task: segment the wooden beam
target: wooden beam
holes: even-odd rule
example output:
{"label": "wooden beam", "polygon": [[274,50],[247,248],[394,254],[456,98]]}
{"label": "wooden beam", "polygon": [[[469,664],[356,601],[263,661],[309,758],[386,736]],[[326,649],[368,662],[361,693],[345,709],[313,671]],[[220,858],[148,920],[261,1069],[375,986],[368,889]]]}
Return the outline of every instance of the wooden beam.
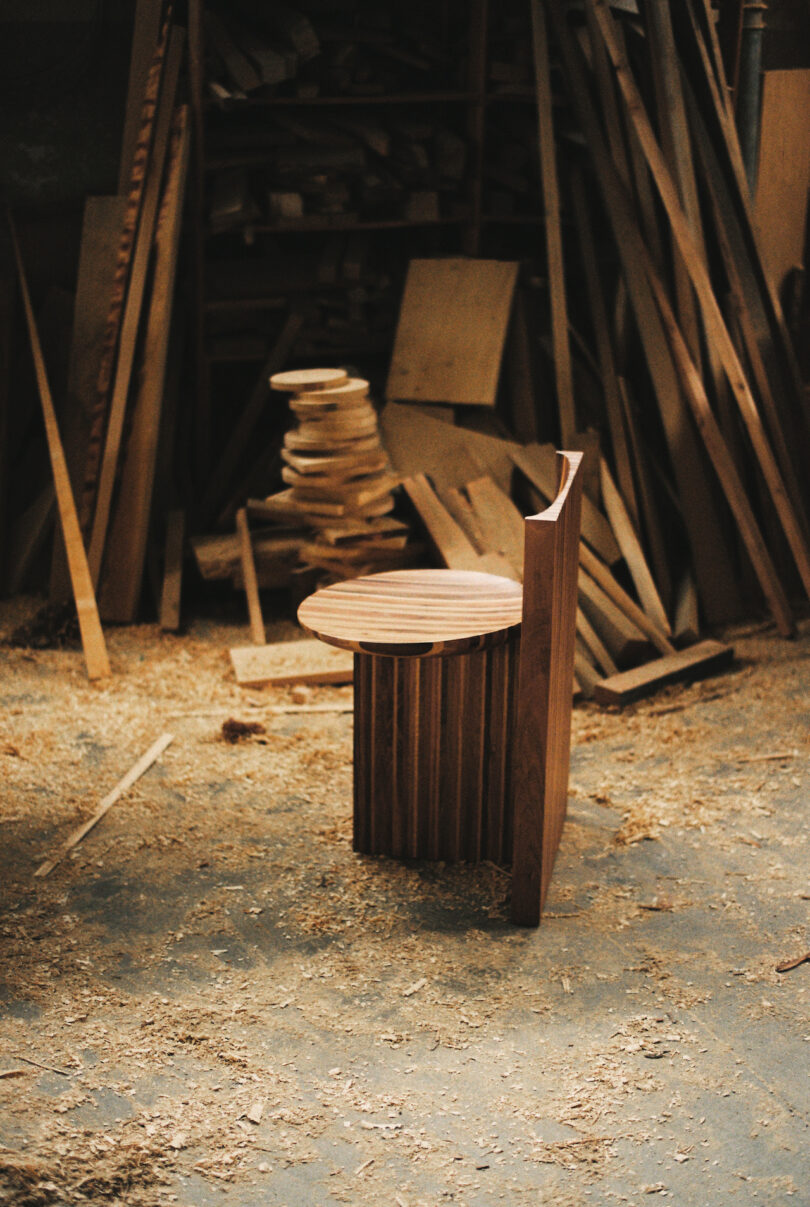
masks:
{"label": "wooden beam", "polygon": [[154,143],[148,169],[127,297],[123,315],[114,382],[88,555],[88,559],[94,583],[98,585],[106,539],[126,412],[126,407],[135,355],[160,198],[164,164],[169,144],[175,97],[182,58],[183,36],[179,29],[173,29],[170,35],[165,76],[157,112]]}
{"label": "wooden beam", "polygon": [[12,218],[9,211],[11,234],[41,404],[58,508],[65,544],[88,676],[91,680],[108,676],[111,670],[82,538],[68,471],[60,436],[18,241]]}
{"label": "wooden beam", "polygon": [[559,190],[557,171],[546,22],[541,0],[531,0],[531,10],[535,87],[539,132],[539,150],[546,239],[546,251],[549,281],[554,369],[562,447],[569,448],[571,438],[577,429],[568,328]]}
{"label": "wooden beam", "polygon": [[713,291],[706,267],[695,244],[675,186],[656,139],[628,65],[615,39],[610,11],[604,0],[585,0],[594,10],[626,104],[628,116],[638,136],[669,219],[671,229],[697,294],[708,338],[714,342],[720,356],[729,384],[749,433],[752,445],[778,514],[806,592],[810,598],[810,552],[786,491],[783,480],[766,435],[757,407]]}
{"label": "wooden beam", "polygon": [[594,696],[597,702],[602,704],[625,705],[663,686],[679,681],[715,673],[725,668],[733,661],[734,649],[717,641],[707,640],[686,649],[658,659],[603,680],[594,686]]}
{"label": "wooden beam", "polygon": [[154,263],[143,352],[143,364],[132,414],[117,494],[110,521],[99,600],[101,614],[107,620],[130,624],[135,620],[141,591],[155,479],[172,323],[172,316],[190,138],[187,106],[182,106],[177,113],[158,228],[156,233]]}
{"label": "wooden beam", "polygon": [[705,480],[697,438],[681,394],[681,389],[660,319],[643,266],[644,243],[633,215],[633,206],[605,144],[583,64],[582,55],[571,36],[560,0],[546,0],[578,117],[588,144],[605,204],[661,416],[702,601],[710,622],[739,616],[740,605],[733,567],[710,490]]}

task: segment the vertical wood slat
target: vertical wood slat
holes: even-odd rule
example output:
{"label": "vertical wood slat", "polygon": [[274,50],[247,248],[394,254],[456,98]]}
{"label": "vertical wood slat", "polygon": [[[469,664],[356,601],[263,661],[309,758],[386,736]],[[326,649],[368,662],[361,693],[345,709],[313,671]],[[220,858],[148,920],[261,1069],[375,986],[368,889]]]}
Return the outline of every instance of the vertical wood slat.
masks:
{"label": "vertical wood slat", "polygon": [[515,742],[513,750],[513,870],[511,916],[519,924],[538,925],[566,812],[574,655],[578,557],[582,488],[581,453],[564,453],[564,480],[557,498],[545,512],[526,520],[526,540],[523,613]]}

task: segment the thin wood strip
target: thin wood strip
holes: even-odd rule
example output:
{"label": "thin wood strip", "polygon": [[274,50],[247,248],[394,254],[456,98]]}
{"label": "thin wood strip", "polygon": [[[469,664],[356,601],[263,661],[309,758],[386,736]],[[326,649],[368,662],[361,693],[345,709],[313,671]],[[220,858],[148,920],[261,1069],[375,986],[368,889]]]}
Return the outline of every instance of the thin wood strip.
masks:
{"label": "thin wood strip", "polygon": [[154,48],[159,39],[163,0],[139,0],[136,4],[133,30],[124,125],[119,173],[118,194],[124,194],[131,179],[135,150],[142,113],[142,103]]}
{"label": "thin wood strip", "polygon": [[111,672],[93,586],[83,542],[75,503],[51,394],[15,227],[10,211],[8,215],[23,304],[32,352],[60,518],[88,676],[91,680],[108,676]]}
{"label": "thin wood strip", "polygon": [[165,76],[156,118],[154,143],[150,159],[120,337],[114,381],[88,554],[88,559],[94,584],[98,585],[106,539],[133,366],[161,193],[163,168],[169,144],[176,92],[182,58],[183,36],[179,29],[173,29],[169,40]]}
{"label": "thin wood strip", "polygon": [[99,360],[95,402],[91,413],[82,491],[79,507],[83,534],[89,539],[108,414],[108,405],[134,248],[142,209],[143,196],[153,140],[159,94],[165,74],[170,25],[168,19],[164,24],[147,77],[141,113],[141,123],[134,151],[130,184],[119,241],[114,274]]}
{"label": "thin wood strip", "polygon": [[540,164],[545,223],[547,264],[549,281],[554,370],[562,444],[566,448],[577,429],[569,340],[560,208],[560,198],[557,171],[546,23],[545,16],[540,0],[531,0],[531,11],[535,88],[538,122]]}
{"label": "thin wood strip", "polygon": [[584,570],[601,586],[605,593],[616,605],[662,653],[674,653],[674,648],[664,635],[660,627],[652,620],[647,615],[624,590],[605,566],[593,555],[584,542],[580,542],[580,563]]}
{"label": "thin wood strip", "polygon": [[627,63],[613,35],[612,17],[604,0],[585,0],[593,7],[625,101],[629,117],[637,133],[668,216],[672,231],[697,294],[708,337],[715,342],[732,391],[748,431],[755,454],[763,473],[806,592],[810,598],[810,552],[786,491],[782,477],[769,444],[757,407],[713,291],[707,270],[695,245],[674,184],[653,132]]}
{"label": "thin wood strip", "polygon": [[236,522],[240,545],[240,557],[242,573],[248,608],[251,637],[255,645],[266,645],[265,628],[261,608],[256,570],[246,510],[242,508],[237,511]]}
{"label": "thin wood strip", "polygon": [[164,575],[163,579],[160,609],[160,628],[165,631],[176,631],[180,628],[181,605],[182,571],[185,525],[185,511],[176,509],[168,512],[166,525]]}
{"label": "thin wood strip", "polygon": [[585,614],[580,607],[577,607],[576,623],[577,633],[583,644],[600,670],[606,675],[618,674],[618,668]]}
{"label": "thin wood strip", "polygon": [[625,378],[619,376],[618,381],[620,399],[631,450],[638,488],[638,497],[643,517],[644,529],[655,569],[655,577],[663,599],[670,603],[672,596],[672,585],[667,548],[663,533],[657,500],[651,483],[646,453],[638,434],[630,385]]}
{"label": "thin wood strip", "polygon": [[160,435],[172,323],[172,313],[190,143],[187,106],[181,106],[176,114],[166,182],[156,236],[155,259],[143,348],[143,366],[132,411],[132,421],[124,455],[119,488],[110,519],[100,600],[101,613],[107,619],[130,624],[135,620],[141,591]]}
{"label": "thin wood strip", "polygon": [[650,263],[648,273],[673,351],[684,382],[686,396],[691,406],[713,464],[720,480],[761,586],[782,636],[791,636],[795,630],[790,608],[734,463],[708,401],[700,374],[691,359],[683,337],[679,330],[665,290]]}
{"label": "thin wood strip", "polygon": [[606,461],[600,458],[600,480],[603,503],[614,532],[621,547],[625,561],[634,583],[640,601],[647,614],[666,636],[672,636],[667,615],[646,561],[638,536],[621,495],[611,476]]}
{"label": "thin wood strip", "polygon": [[53,870],[69,851],[77,845],[98,823],[120,798],[154,763],[173,740],[172,733],[164,733],[142,756],[102,801],[93,815],[69,836],[55,856],[41,864],[34,873],[35,877],[45,878]]}
{"label": "thin wood strip", "polygon": [[583,58],[571,36],[560,0],[546,0],[578,116],[590,150],[612,229],[645,356],[649,368],[677,485],[692,557],[706,611],[710,620],[726,619],[740,612],[739,595],[729,553],[721,531],[715,505],[702,471],[699,446],[688,416],[660,318],[642,264],[644,243],[633,217],[632,203],[609,154],[602,135],[583,64]]}
{"label": "thin wood strip", "polygon": [[639,511],[616,371],[607,313],[599,275],[597,259],[584,184],[581,171],[575,168],[570,178],[591,316],[596,339],[601,381],[616,471],[626,505],[638,528]]}

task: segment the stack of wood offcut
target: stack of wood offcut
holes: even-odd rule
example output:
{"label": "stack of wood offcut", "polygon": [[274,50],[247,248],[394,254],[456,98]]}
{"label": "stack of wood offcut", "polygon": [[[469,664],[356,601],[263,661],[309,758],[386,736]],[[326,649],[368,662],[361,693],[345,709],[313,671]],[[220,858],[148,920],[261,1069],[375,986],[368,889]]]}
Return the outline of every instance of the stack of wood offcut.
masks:
{"label": "stack of wood offcut", "polygon": [[412,564],[420,550],[408,545],[408,526],[389,515],[394,506],[393,490],[398,481],[391,471],[382,445],[376,412],[369,398],[369,382],[348,376],[342,369],[291,370],[275,374],[270,378],[271,389],[291,393],[290,406],[299,423],[284,436],[282,478],[290,488],[267,500],[267,510],[279,509],[280,518],[296,515],[315,530],[299,549],[302,562],[339,578]]}

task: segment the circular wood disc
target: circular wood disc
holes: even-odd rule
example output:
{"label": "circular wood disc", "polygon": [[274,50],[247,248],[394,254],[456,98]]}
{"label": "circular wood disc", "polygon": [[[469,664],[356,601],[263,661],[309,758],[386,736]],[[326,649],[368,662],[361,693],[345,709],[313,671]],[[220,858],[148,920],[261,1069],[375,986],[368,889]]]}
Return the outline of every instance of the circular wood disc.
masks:
{"label": "circular wood disc", "polygon": [[306,630],[330,644],[357,651],[405,656],[460,652],[502,642],[520,627],[522,615],[522,587],[512,580],[474,571],[434,570],[400,570],[378,574],[332,585],[308,597],[298,609],[298,620]]}
{"label": "circular wood disc", "polygon": [[275,390],[290,392],[295,394],[310,391],[337,387],[349,381],[348,375],[342,369],[327,368],[317,369],[291,370],[273,374],[270,378],[270,387]]}
{"label": "circular wood disc", "polygon": [[377,433],[365,436],[341,438],[328,435],[317,435],[313,436],[296,431],[291,431],[286,434],[284,442],[286,448],[295,452],[308,453],[333,453],[375,451],[382,447]]}
{"label": "circular wood disc", "polygon": [[297,405],[303,402],[319,403],[332,401],[341,402],[347,402],[357,398],[364,398],[368,395],[369,387],[369,381],[358,378],[349,378],[341,384],[322,389],[309,388],[299,394],[295,401]]}

